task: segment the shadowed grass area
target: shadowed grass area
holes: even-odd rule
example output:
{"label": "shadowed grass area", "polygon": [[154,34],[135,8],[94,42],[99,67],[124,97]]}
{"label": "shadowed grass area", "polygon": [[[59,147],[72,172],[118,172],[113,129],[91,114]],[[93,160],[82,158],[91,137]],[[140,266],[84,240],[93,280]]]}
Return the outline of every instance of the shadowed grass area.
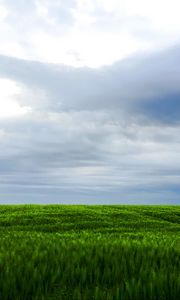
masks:
{"label": "shadowed grass area", "polygon": [[150,299],[154,300],[165,299],[178,300],[180,291],[180,206],[103,206],[30,205],[8,206],[2,205],[0,209],[0,299],[7,300],[37,300],[63,299],[86,300],[119,300]]}

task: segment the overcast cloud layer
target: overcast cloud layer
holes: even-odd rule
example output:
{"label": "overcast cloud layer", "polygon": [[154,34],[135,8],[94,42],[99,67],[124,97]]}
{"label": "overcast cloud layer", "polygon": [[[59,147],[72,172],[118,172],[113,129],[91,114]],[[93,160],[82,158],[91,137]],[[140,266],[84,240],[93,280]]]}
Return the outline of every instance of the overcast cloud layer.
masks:
{"label": "overcast cloud layer", "polygon": [[178,1],[135,1],[131,0],[121,1],[82,0],[54,1],[47,1],[0,0],[0,203],[138,203],[158,203],[180,204],[180,39],[180,22],[178,12]]}

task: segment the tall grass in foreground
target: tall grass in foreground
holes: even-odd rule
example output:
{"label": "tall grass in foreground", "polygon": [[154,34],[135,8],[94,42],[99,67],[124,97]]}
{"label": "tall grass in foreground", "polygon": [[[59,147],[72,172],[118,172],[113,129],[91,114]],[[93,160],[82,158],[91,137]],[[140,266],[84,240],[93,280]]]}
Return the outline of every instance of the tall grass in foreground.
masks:
{"label": "tall grass in foreground", "polygon": [[[0,300],[43,300],[47,299],[102,300],[162,300],[178,300],[180,293],[180,244],[177,224],[173,227],[166,221],[160,221],[159,225],[155,222],[157,230],[149,230],[148,225],[144,225],[145,218],[141,219],[142,228],[134,225],[134,229],[127,227],[131,220],[127,212],[127,221],[123,232],[118,230],[117,224],[122,224],[119,219],[112,227],[110,216],[104,216],[104,220],[109,220],[106,229],[102,228],[80,230],[81,225],[78,229],[78,221],[74,223],[75,231],[64,230],[57,225],[52,233],[38,231],[36,219],[32,220],[29,230],[24,231],[24,225],[20,225],[16,211],[10,214],[6,212],[1,216],[0,261]],[[22,223],[26,222],[27,216],[22,215]],[[55,220],[59,219],[63,211],[60,211]],[[68,212],[66,216],[67,221],[64,227],[69,223]],[[47,210],[43,214],[47,219]],[[92,222],[98,219],[92,216]],[[69,212],[73,215],[73,207]],[[74,214],[78,215],[78,211],[74,211]],[[49,218],[50,224],[54,222]],[[43,219],[41,214],[41,218],[40,226]]]}

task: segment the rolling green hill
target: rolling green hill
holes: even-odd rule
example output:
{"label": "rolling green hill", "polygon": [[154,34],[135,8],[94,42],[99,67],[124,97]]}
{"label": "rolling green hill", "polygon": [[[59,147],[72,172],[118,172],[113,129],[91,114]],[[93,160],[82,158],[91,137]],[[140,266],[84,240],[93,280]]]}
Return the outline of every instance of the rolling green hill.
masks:
{"label": "rolling green hill", "polygon": [[58,205],[29,205],[9,206],[1,205],[0,210],[0,300],[53,300],[58,299],[67,300],[121,300],[159,300],[164,299],[177,300],[180,294],[180,206],[92,206],[76,205],[72,206]]}

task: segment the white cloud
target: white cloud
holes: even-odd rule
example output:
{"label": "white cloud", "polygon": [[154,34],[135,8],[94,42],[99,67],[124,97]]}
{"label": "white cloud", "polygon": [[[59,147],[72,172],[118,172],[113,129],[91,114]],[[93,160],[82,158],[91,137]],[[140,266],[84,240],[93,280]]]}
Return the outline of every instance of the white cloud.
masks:
{"label": "white cloud", "polygon": [[[72,1],[70,0],[65,2],[59,1],[31,1],[26,4],[21,2],[8,0],[10,1],[1,1],[0,8],[0,53],[25,59],[56,63],[62,63],[78,67],[80,66],[99,67],[105,65],[111,64],[128,56],[136,52],[149,51],[168,46],[178,41],[180,37],[180,23],[179,12],[180,6],[179,1],[175,0],[169,1],[156,0],[151,1],[139,0],[115,1],[117,0],[107,1],[96,0]],[[14,9],[16,2],[17,10]]]}
{"label": "white cloud", "polygon": [[0,6],[0,17],[1,23],[8,15],[8,10],[6,9],[7,8],[1,5]]}
{"label": "white cloud", "polygon": [[20,96],[21,92],[21,91],[17,84],[13,81],[6,79],[0,79],[0,119],[5,118],[9,118],[22,116],[30,111],[30,108],[25,106],[21,106],[16,99],[19,94]]}

